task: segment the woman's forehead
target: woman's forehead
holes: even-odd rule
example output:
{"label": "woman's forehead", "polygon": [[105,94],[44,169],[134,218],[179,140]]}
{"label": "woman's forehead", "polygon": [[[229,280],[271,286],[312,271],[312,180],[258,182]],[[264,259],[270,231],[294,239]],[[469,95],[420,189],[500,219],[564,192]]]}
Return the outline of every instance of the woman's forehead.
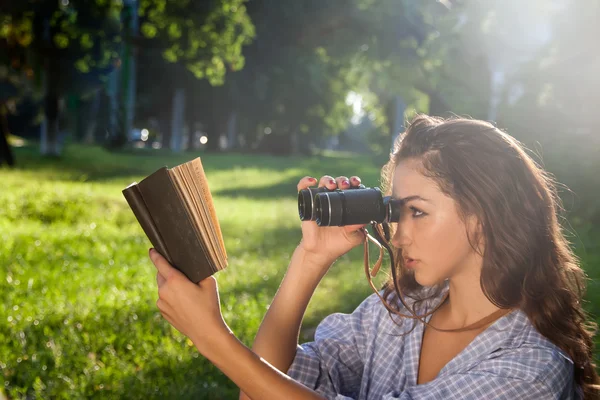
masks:
{"label": "woman's forehead", "polygon": [[422,165],[419,161],[407,160],[399,163],[397,167],[394,170],[392,181],[392,196],[397,199],[404,198],[410,196],[420,196],[426,198],[431,198],[440,191],[435,181],[423,175],[420,171]]}

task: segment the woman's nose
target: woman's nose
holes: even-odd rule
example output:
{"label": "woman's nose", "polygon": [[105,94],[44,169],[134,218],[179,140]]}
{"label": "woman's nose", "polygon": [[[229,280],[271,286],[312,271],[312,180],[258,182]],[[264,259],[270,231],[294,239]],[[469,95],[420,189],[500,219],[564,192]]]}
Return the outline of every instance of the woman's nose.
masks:
{"label": "woman's nose", "polygon": [[393,246],[397,248],[401,248],[405,247],[411,243],[411,238],[408,231],[407,227],[399,223],[395,232],[390,242]]}

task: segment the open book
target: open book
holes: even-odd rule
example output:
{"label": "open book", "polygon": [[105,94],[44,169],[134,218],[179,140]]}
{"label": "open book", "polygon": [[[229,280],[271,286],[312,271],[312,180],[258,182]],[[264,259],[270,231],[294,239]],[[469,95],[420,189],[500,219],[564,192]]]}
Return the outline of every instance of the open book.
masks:
{"label": "open book", "polygon": [[170,169],[164,166],[138,183],[134,182],[123,190],[123,194],[139,223],[155,249],[192,281],[196,283],[227,266],[227,257],[220,227],[213,204],[212,198],[200,158],[197,158]]}

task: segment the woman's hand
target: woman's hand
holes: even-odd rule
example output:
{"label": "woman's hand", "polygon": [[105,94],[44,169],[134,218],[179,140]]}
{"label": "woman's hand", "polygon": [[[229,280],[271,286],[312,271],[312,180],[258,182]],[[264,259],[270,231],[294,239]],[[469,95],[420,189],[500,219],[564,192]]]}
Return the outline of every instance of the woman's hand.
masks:
{"label": "woman's hand", "polygon": [[[365,235],[363,228],[366,225],[352,225],[341,227],[320,227],[313,221],[302,221],[302,233],[303,237],[300,246],[312,260],[316,260],[321,265],[328,268],[336,259],[364,241]],[[330,176],[325,176],[321,177],[318,187],[326,187],[330,190],[338,189],[345,190],[359,186],[361,182],[359,177],[354,176],[349,179],[345,176],[341,176],[334,179]],[[298,191],[308,188],[316,183],[316,179],[308,176],[301,179],[297,186]]]}
{"label": "woman's hand", "polygon": [[155,250],[151,249],[149,255],[158,271],[157,278],[159,297],[157,305],[164,317],[177,329],[192,340],[200,353],[217,367],[245,392],[254,398],[325,399],[305,386],[291,379],[254,353],[235,337],[225,323],[222,317],[216,281],[214,277],[207,278],[197,284],[195,284],[179,271],[173,267]]}
{"label": "woman's hand", "polygon": [[231,332],[223,319],[221,312],[218,289],[216,279],[211,276],[196,284],[192,282],[181,272],[169,264],[167,260],[155,250],[151,249],[149,253],[150,258],[157,269],[158,298],[157,306],[164,318],[179,331],[192,340],[200,352],[204,353],[202,349],[210,345],[209,340]]}

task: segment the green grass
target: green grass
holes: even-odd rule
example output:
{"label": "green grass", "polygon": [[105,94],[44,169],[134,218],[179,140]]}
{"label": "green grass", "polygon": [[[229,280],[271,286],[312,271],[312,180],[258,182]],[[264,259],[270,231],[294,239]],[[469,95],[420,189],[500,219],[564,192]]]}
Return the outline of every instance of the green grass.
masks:
{"label": "green grass", "polygon": [[[34,147],[17,148],[18,169],[0,169],[0,300],[0,382],[9,398],[189,398],[216,399],[237,398],[237,388],[198,353],[190,342],[167,324],[156,310],[155,270],[146,256],[149,243],[122,197],[121,190],[132,181],[139,180],[163,165],[173,166],[193,158],[195,154],[172,155],[165,152],[107,153],[100,148],[71,145],[61,161],[39,157]],[[312,158],[276,157],[230,154],[202,156],[220,220],[229,257],[229,268],[218,274],[224,318],[239,338],[249,345],[285,271],[289,258],[300,238],[300,229],[296,205],[296,182],[304,175],[319,176],[323,173],[360,175],[368,186],[379,185],[379,168],[366,157],[336,157],[330,154]],[[361,250],[357,249],[339,260],[319,287],[312,300],[305,321],[303,340],[310,340],[312,329],[325,315],[335,311],[349,312],[371,292],[362,271]],[[592,226],[582,225],[582,231],[574,241],[591,277],[600,278],[600,250],[597,245],[599,236]],[[598,315],[600,298],[594,293],[588,306]]]}
{"label": "green grass", "polygon": [[[101,149],[70,146],[62,161],[41,158],[33,148],[18,149],[19,170],[0,169],[0,294],[3,306],[0,311],[0,369],[5,391],[10,398],[30,396],[37,398],[237,398],[237,389],[221,373],[200,356],[187,340],[164,321],[156,309],[155,269],[147,258],[147,249],[151,246],[120,193],[125,186],[164,165],[173,166],[196,156],[190,153],[177,156],[162,153],[108,153]],[[357,173],[369,184],[378,185],[378,169],[367,159],[352,160],[330,157],[304,159],[233,155],[205,155],[203,160],[222,226],[230,267],[218,275],[225,319],[241,340],[249,345],[285,271],[289,258],[300,238],[296,201],[296,183],[303,175]],[[370,291],[361,269],[360,254],[355,251],[336,264],[314,296],[306,322],[308,327],[314,326],[323,316],[335,310],[351,311]]]}

